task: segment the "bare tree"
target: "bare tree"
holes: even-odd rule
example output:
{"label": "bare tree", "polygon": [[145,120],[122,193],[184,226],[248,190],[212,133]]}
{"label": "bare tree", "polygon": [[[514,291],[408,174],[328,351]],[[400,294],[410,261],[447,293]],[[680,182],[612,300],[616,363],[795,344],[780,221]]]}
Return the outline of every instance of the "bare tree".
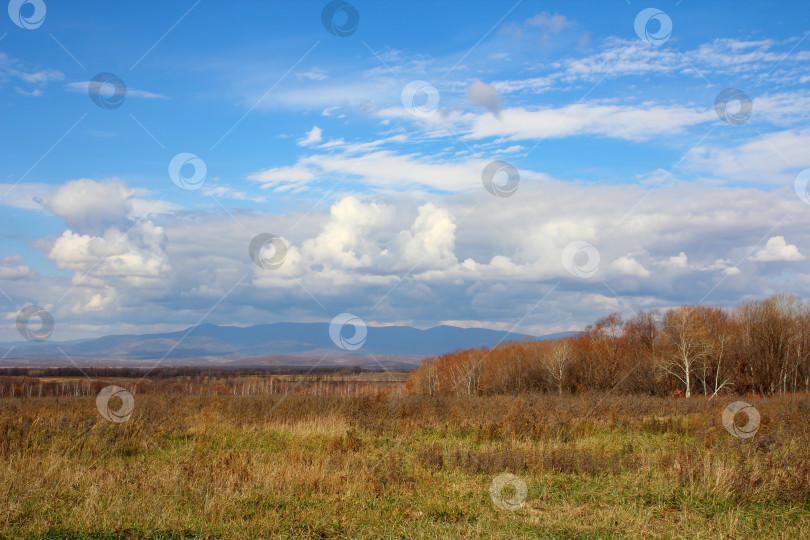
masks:
{"label": "bare tree", "polygon": [[452,389],[457,393],[461,393],[467,395],[478,395],[480,388],[483,363],[483,359],[480,354],[474,353],[464,360],[456,362],[449,367],[449,375]]}
{"label": "bare tree", "polygon": [[436,395],[440,392],[439,375],[439,370],[435,360],[431,361],[427,369],[427,393],[432,396]]}
{"label": "bare tree", "polygon": [[[727,333],[721,333],[715,336],[716,361],[714,365],[714,377],[713,392],[709,399],[714,398],[720,391],[733,385],[730,375],[726,375],[723,369],[723,358],[728,344],[731,340],[731,336]],[[721,377],[721,373],[725,374]]]}
{"label": "bare tree", "polygon": [[573,359],[573,347],[570,340],[558,340],[553,345],[549,355],[547,355],[543,364],[544,370],[552,385],[557,389],[558,395],[562,395],[562,389],[570,365]]}
{"label": "bare tree", "polygon": [[746,302],[738,306],[734,313],[740,332],[739,344],[745,370],[749,375],[752,388],[764,394],[785,393],[795,364],[792,359],[796,352],[797,328],[796,321],[800,318],[803,307],[800,299],[792,295],[777,294],[760,301]]}
{"label": "bare tree", "polygon": [[727,312],[721,308],[709,306],[692,306],[691,317],[696,326],[701,328],[702,338],[706,346],[706,353],[700,358],[699,377],[704,395],[714,398],[721,390],[732,386],[731,373],[724,361],[732,340],[733,324]]}
{"label": "bare tree", "polygon": [[673,376],[683,384],[685,397],[691,397],[696,370],[710,351],[705,328],[701,323],[700,318],[695,316],[696,309],[692,306],[685,306],[669,310],[665,315],[663,326],[663,336],[668,350],[662,357],[660,365],[665,372]]}

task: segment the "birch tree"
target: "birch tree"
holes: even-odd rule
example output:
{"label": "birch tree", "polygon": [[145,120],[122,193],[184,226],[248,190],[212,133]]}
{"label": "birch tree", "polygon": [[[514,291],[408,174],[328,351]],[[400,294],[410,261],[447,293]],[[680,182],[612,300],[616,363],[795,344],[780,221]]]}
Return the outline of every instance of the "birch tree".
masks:
{"label": "birch tree", "polygon": [[660,366],[663,370],[677,379],[683,386],[685,398],[691,397],[696,371],[710,351],[705,328],[701,323],[700,318],[696,316],[696,310],[694,306],[685,306],[669,310],[665,315],[663,323],[663,336],[668,350],[662,355]]}

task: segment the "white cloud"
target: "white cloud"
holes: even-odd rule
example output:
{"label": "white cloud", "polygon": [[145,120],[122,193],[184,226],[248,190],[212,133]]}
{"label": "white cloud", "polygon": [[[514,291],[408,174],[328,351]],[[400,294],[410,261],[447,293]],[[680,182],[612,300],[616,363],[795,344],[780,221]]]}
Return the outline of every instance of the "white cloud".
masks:
{"label": "white cloud", "polygon": [[12,255],[14,256],[0,257],[0,280],[6,280],[13,281],[25,279],[33,280],[38,278],[38,274],[31,268],[23,264],[23,258],[19,255]]}
{"label": "white cloud", "polygon": [[303,139],[299,140],[297,144],[300,146],[310,146],[318,143],[322,141],[322,130],[317,125],[312,127],[312,129],[306,133],[306,135]]}
{"label": "white cloud", "polygon": [[791,244],[787,244],[783,236],[774,236],[768,240],[764,248],[760,250],[750,257],[750,261],[769,262],[781,261],[785,262],[805,260],[806,257],[800,253],[796,245]]}
{"label": "white cloud", "polygon": [[[108,318],[120,308],[118,302],[140,304],[146,300],[145,290],[165,290],[169,285],[166,279],[171,273],[170,259],[166,250],[167,240],[164,229],[146,218],[162,212],[169,212],[175,207],[168,203],[134,198],[136,191],[119,179],[100,181],[81,179],[69,181],[57,188],[43,189],[23,192],[40,203],[39,210],[46,210],[63,219],[69,228],[56,237],[41,238],[32,242],[60,270],[71,272],[70,282],[58,287],[62,278],[44,277],[24,266],[3,264],[0,268],[0,282],[16,279],[15,292],[26,291],[29,298],[61,299],[55,307],[63,317],[78,316],[93,312]],[[22,208],[30,209],[23,201],[15,201]],[[20,261],[3,259],[4,263]]]}
{"label": "white cloud", "polygon": [[565,33],[572,33],[580,47],[589,40],[588,33],[570,32],[577,29],[579,25],[573,20],[561,14],[542,12],[524,21],[522,25],[514,24],[504,25],[500,32],[509,35],[518,40],[527,38],[532,45],[538,44],[542,49],[550,49],[555,45],[559,46],[568,44],[571,40],[566,38]]}
{"label": "white cloud", "polygon": [[687,128],[709,121],[717,120],[714,112],[679,106],[666,106],[647,104],[639,107],[588,103],[584,103],[555,108],[532,110],[521,108],[502,109],[500,120],[489,115],[480,115],[474,118],[468,138],[479,139],[493,137],[502,137],[508,140],[542,139],[585,135],[598,135],[636,141],[646,140],[666,134],[685,132]]}
{"label": "white cloud", "polygon": [[650,276],[650,272],[640,263],[636,259],[631,256],[622,256],[612,262],[611,266],[617,270],[622,274],[645,278]]}
{"label": "white cloud", "polygon": [[262,183],[262,187],[282,190],[305,185],[317,180],[333,185],[335,181],[350,178],[358,178],[369,187],[402,192],[417,189],[431,188],[447,191],[457,191],[480,187],[481,173],[488,160],[472,160],[468,162],[439,162],[418,154],[403,155],[387,150],[372,151],[360,154],[353,148],[346,147],[343,152],[327,154],[315,154],[301,158],[294,165],[263,170],[249,175],[248,179]]}
{"label": "white cloud", "polygon": [[225,186],[212,186],[206,185],[202,191],[204,195],[220,198],[228,198],[238,200],[247,200],[255,202],[266,202],[266,198],[261,196],[257,197],[253,196],[241,191],[235,190]]}
{"label": "white cloud", "polygon": [[30,73],[19,72],[18,75],[23,81],[41,86],[42,86],[52,81],[60,81],[64,79],[64,74],[57,70],[44,70]]}
{"label": "white cloud", "polygon": [[0,205],[27,210],[45,211],[70,222],[70,226],[78,229],[99,231],[110,225],[120,224],[132,219],[136,219],[176,212],[180,207],[167,201],[138,198],[136,194],[147,197],[151,194],[145,190],[130,190],[122,180],[113,178],[109,180],[101,181],[86,179],[74,180],[61,185],[23,182],[18,184],[0,184]]}
{"label": "white cloud", "polygon": [[730,259],[716,259],[712,264],[701,266],[695,267],[700,270],[720,271],[729,276],[734,275],[740,274],[741,270],[736,266],[735,267]]}
{"label": "white cloud", "polygon": [[767,122],[779,126],[791,126],[804,127],[810,117],[810,92],[803,89],[792,91],[758,95],[752,92],[753,108],[751,121],[760,122]]}
{"label": "white cloud", "polygon": [[[616,105],[608,103],[584,102],[559,107],[537,108],[516,107],[501,109],[498,116],[486,113],[478,114],[453,111],[420,119],[420,123],[425,130],[424,136],[435,138],[495,139],[501,141],[530,140],[592,135],[635,141],[644,141],[663,136],[690,132],[689,128],[709,122],[719,122],[713,109],[650,103],[642,103],[638,105]],[[378,111],[379,116],[389,119],[414,120],[402,107],[393,107]]]}
{"label": "white cloud", "polygon": [[14,90],[18,93],[22,95],[25,95],[34,97],[38,97],[42,95],[43,95],[43,91],[40,89],[26,90],[19,87],[14,87]]}
{"label": "white cloud", "polygon": [[550,76],[541,76],[522,79],[511,79],[498,81],[494,82],[492,86],[500,93],[507,93],[518,92],[526,90],[530,90],[537,93],[551,89],[556,82],[557,78]]}
{"label": "white cloud", "polygon": [[682,250],[677,256],[673,256],[668,259],[670,265],[680,268],[686,268],[688,265],[688,258],[686,254]]}
{"label": "white cloud", "polygon": [[795,52],[786,56],[778,44],[771,40],[747,41],[730,38],[719,38],[690,50],[680,51],[675,49],[648,47],[638,40],[609,38],[602,50],[587,56],[566,58],[559,62],[560,69],[553,76],[560,81],[574,82],[578,80],[595,81],[605,78],[658,74],[678,74],[703,79],[706,73],[733,75],[744,87],[758,85],[760,74],[767,74],[771,83],[776,79],[797,82],[802,72],[800,65],[810,60],[810,54],[806,51]]}
{"label": "white cloud", "polygon": [[102,236],[81,235],[68,230],[55,240],[47,256],[61,269],[70,270],[96,277],[113,276],[123,278],[130,286],[136,286],[142,282],[142,278],[159,278],[170,269],[165,251],[165,234],[163,229],[148,222],[140,222],[127,232],[110,229]]}
{"label": "white cloud", "polygon": [[276,187],[286,185],[301,185],[313,181],[316,177],[313,171],[304,163],[300,163],[292,166],[271,168],[256,172],[248,176],[248,179],[262,184],[261,187],[266,188]]}
{"label": "white cloud", "polygon": [[0,204],[7,206],[28,210],[44,210],[40,201],[44,198],[51,196],[59,187],[43,183],[27,182],[22,182],[15,184],[0,184]]}
{"label": "white cloud", "polygon": [[53,194],[38,201],[50,212],[64,219],[68,227],[81,231],[102,232],[110,227],[121,226],[128,219],[132,212],[132,200],[134,196],[134,191],[128,188],[125,183],[117,179],[103,182],[99,182],[89,179],[80,179],[67,182]]}
{"label": "white cloud", "polygon": [[[168,99],[168,97],[158,93],[127,87],[126,90],[126,97],[132,97],[150,99]],[[90,85],[92,81],[80,81],[68,83],[66,87],[69,92],[87,93]]]}
{"label": "white cloud", "polygon": [[553,34],[558,34],[567,28],[575,24],[564,15],[556,13],[552,14],[544,12],[534,16],[524,22],[527,26],[540,28]]}
{"label": "white cloud", "polygon": [[63,80],[66,76],[61,71],[50,69],[34,69],[27,65],[21,61],[11,57],[6,53],[0,52],[0,85],[8,79],[15,79],[25,84],[33,86],[36,88],[25,88],[15,85],[14,90],[18,93],[31,96],[39,96],[43,95],[43,88],[50,82]]}
{"label": "white cloud", "polygon": [[455,255],[455,233],[456,227],[453,216],[445,209],[439,208],[430,202],[419,207],[417,216],[410,230],[400,232],[397,238],[398,246],[396,250],[401,266],[411,269],[418,265],[434,268],[447,268],[458,264]]}
{"label": "white cloud", "polygon": [[370,238],[375,229],[385,224],[391,218],[391,210],[376,204],[365,204],[353,197],[347,197],[330,207],[330,220],[318,236],[303,243],[302,254],[315,265],[335,265],[340,268],[351,269],[370,266],[380,253]]}
{"label": "white cloud", "polygon": [[[786,130],[763,134],[736,146],[728,147],[716,147],[702,146],[694,148],[684,160],[685,165],[692,170],[710,173],[721,179],[746,181],[764,185],[775,185],[792,186],[795,178],[796,170],[801,168],[810,167],[810,154],[806,151],[810,143],[810,130]],[[723,126],[731,128],[736,126]]]}
{"label": "white cloud", "polygon": [[[504,94],[513,92],[576,91],[576,100],[594,83],[610,79],[628,78],[628,99],[644,93],[637,83],[639,77],[659,76],[668,78],[687,77],[704,88],[707,74],[727,77],[758,101],[757,88],[766,75],[769,82],[782,85],[799,84],[806,75],[806,65],[810,58],[810,52],[799,50],[784,54],[802,35],[782,41],[719,38],[691,49],[681,49],[648,47],[642,40],[612,37],[603,38],[596,49],[585,49],[590,39],[577,22],[558,14],[541,13],[519,24],[505,25],[501,33],[513,37],[495,39],[490,45],[488,54],[477,55],[489,62],[484,66],[459,66],[458,72],[465,68],[472,74],[497,71],[500,64],[504,65],[500,81],[494,75],[491,87]],[[302,84],[279,93],[276,100],[266,102],[265,107],[292,107],[331,112],[337,105],[350,112],[373,116],[399,103],[401,90],[409,80],[420,79],[435,84],[442,95],[442,103],[447,104],[466,90],[467,85],[459,81],[448,81],[440,84],[448,66],[453,65],[462,52],[449,52],[443,57],[404,55],[396,51],[378,51],[377,55],[387,63],[383,67],[373,56],[359,76],[334,73],[327,80],[319,67],[296,75]],[[269,79],[258,81],[246,91],[244,83],[239,90],[246,93],[246,103],[254,103],[270,83]],[[719,89],[712,88],[708,92],[698,91],[694,95],[709,108]],[[560,53],[552,59],[538,60],[536,53],[538,44],[545,49],[556,48]],[[782,121],[790,121],[790,115],[782,113]],[[755,111],[765,111],[755,106]]]}
{"label": "white cloud", "polygon": [[300,72],[296,73],[296,77],[300,79],[306,79],[312,81],[318,81],[327,79],[327,75],[325,70],[321,68],[317,67],[313,67],[307,71]]}

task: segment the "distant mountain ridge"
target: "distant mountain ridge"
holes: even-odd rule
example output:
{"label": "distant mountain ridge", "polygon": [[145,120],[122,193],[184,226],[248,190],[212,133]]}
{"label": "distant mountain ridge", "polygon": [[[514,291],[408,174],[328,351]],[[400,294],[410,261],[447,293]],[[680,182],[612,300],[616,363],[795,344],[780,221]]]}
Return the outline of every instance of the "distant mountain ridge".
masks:
{"label": "distant mountain ridge", "polygon": [[[481,328],[463,328],[443,325],[423,330],[407,326],[367,327],[367,335],[362,347],[354,352],[338,348],[332,341],[329,334],[330,323],[299,323],[283,322],[243,327],[203,324],[177,332],[137,335],[113,335],[79,341],[0,344],[0,356],[7,356],[1,365],[31,365],[35,359],[50,359],[53,363],[64,364],[63,360],[105,362],[111,364],[141,363],[163,359],[167,365],[194,363],[238,365],[245,364],[255,365],[257,359],[285,357],[287,362],[311,362],[313,358],[341,359],[340,364],[344,365],[352,359],[375,356],[399,359],[408,364],[418,365],[421,358],[469,348],[492,347],[503,341],[530,339],[548,339],[573,334],[568,332],[540,337]],[[351,337],[353,330],[349,328],[344,331]]]}

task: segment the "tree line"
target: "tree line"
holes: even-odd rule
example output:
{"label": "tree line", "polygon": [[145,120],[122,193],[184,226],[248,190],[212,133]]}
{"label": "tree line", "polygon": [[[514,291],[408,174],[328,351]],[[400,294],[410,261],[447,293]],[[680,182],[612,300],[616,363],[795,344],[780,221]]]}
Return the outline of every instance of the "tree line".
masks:
{"label": "tree line", "polygon": [[730,309],[704,305],[687,305],[664,310],[640,311],[625,321],[618,312],[600,319],[574,336],[553,340],[508,342],[491,349],[464,350],[429,359],[409,376],[408,387],[412,393],[435,395],[513,394],[532,391],[566,393],[597,390],[664,396],[705,396],[711,398],[720,394],[755,394],[768,395],[810,391],[810,305],[794,295],[776,294],[762,300],[745,301]]}
{"label": "tree line", "polygon": [[347,396],[403,394],[408,393],[403,384],[395,381],[363,380],[357,377],[342,379],[337,373],[329,374],[320,373],[316,374],[270,375],[266,371],[263,375],[243,376],[210,377],[201,375],[169,378],[81,377],[40,377],[0,375],[0,398],[23,398],[96,396],[107,385],[120,385],[133,394],[193,395],[198,396],[231,395],[237,396],[302,394],[324,396]]}
{"label": "tree line", "polygon": [[0,366],[0,377],[23,377],[56,378],[82,377],[89,378],[138,378],[160,379],[177,378],[224,379],[237,377],[283,375],[300,376],[304,375],[328,378],[355,376],[366,373],[378,373],[376,371],[360,367],[311,367],[307,366],[289,367],[224,367],[172,366],[152,368],[146,367],[116,366],[32,367],[26,366],[10,367]]}

